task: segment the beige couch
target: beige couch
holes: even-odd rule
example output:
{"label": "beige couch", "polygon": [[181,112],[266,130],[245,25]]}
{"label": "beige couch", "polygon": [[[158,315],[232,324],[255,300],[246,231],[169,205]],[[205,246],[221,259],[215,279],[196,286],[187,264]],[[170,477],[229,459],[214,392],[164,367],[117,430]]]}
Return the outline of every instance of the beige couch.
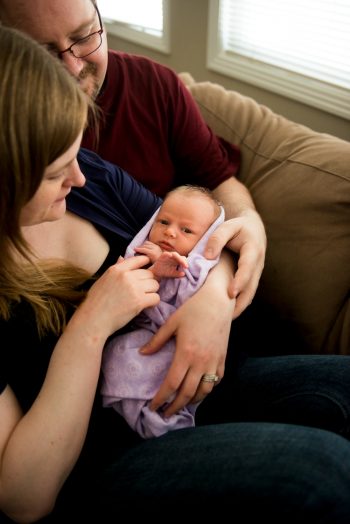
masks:
{"label": "beige couch", "polygon": [[189,73],[181,73],[180,77],[193,95],[208,125],[220,136],[240,146],[242,153],[242,164],[238,178],[249,188],[267,229],[268,245],[265,266],[256,297],[253,303],[236,323],[237,339],[250,353],[325,353],[350,354],[350,143],[329,135],[319,133],[275,114],[268,108],[236,92],[226,90],[219,85],[207,82],[195,82]]}

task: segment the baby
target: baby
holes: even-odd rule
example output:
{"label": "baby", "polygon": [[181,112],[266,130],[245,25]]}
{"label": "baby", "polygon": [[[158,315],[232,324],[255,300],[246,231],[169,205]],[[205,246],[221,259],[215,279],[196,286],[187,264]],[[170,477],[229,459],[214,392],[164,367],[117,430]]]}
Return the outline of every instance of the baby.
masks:
{"label": "baby", "polygon": [[104,407],[112,407],[123,416],[132,428],[145,438],[158,436],[170,430],[186,427],[194,425],[194,416],[197,405],[189,405],[170,417],[165,418],[162,414],[164,408],[154,412],[149,409],[149,404],[160,386],[171,363],[175,347],[175,339],[171,339],[154,355],[142,355],[138,350],[146,343],[173,312],[202,285],[210,269],[216,264],[218,260],[207,260],[203,255],[203,250],[209,237],[219,224],[224,221],[224,210],[208,190],[198,186],[179,186],[167,194],[161,206],[127,248],[125,257],[133,256],[138,253],[145,254],[149,257],[152,264],[150,268],[160,283],[159,294],[161,299],[158,306],[146,309],[132,321],[130,332],[122,335],[117,334],[109,340],[104,351],[102,367],[103,379],[101,391]]}

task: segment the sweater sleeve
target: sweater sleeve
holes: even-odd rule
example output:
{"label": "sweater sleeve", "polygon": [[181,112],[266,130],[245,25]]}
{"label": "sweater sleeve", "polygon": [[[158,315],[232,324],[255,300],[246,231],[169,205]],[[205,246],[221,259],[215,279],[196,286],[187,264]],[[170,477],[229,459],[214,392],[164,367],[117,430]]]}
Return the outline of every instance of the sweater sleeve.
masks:
{"label": "sweater sleeve", "polygon": [[97,155],[87,150],[82,148],[77,156],[81,170],[86,177],[86,183],[84,187],[78,188],[73,188],[67,199],[67,206],[69,210],[105,228],[127,240],[133,237],[138,230],[143,226],[161,203],[161,199],[146,189],[122,169],[111,163],[103,160]]}

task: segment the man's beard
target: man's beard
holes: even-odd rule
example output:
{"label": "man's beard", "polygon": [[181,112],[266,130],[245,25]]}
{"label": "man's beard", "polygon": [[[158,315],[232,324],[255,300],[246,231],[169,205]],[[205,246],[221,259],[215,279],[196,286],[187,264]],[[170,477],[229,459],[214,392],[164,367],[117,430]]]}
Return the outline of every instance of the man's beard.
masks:
{"label": "man's beard", "polygon": [[[78,79],[79,81],[84,80],[87,78],[91,78],[93,82],[92,81],[93,89],[92,87],[92,92],[87,92],[87,88],[82,87],[85,92],[93,99],[95,99],[99,93],[100,87],[96,79],[97,72],[97,68],[96,64],[92,63],[88,63],[82,70],[79,75]],[[90,91],[91,86],[89,83],[89,91]]]}

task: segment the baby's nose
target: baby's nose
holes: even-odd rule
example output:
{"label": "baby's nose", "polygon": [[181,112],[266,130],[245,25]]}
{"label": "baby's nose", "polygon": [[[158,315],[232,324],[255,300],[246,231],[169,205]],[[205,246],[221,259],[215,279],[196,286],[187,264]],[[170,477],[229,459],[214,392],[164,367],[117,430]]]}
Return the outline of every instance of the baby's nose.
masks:
{"label": "baby's nose", "polygon": [[168,237],[175,238],[176,234],[175,229],[171,227],[168,227],[165,232]]}

